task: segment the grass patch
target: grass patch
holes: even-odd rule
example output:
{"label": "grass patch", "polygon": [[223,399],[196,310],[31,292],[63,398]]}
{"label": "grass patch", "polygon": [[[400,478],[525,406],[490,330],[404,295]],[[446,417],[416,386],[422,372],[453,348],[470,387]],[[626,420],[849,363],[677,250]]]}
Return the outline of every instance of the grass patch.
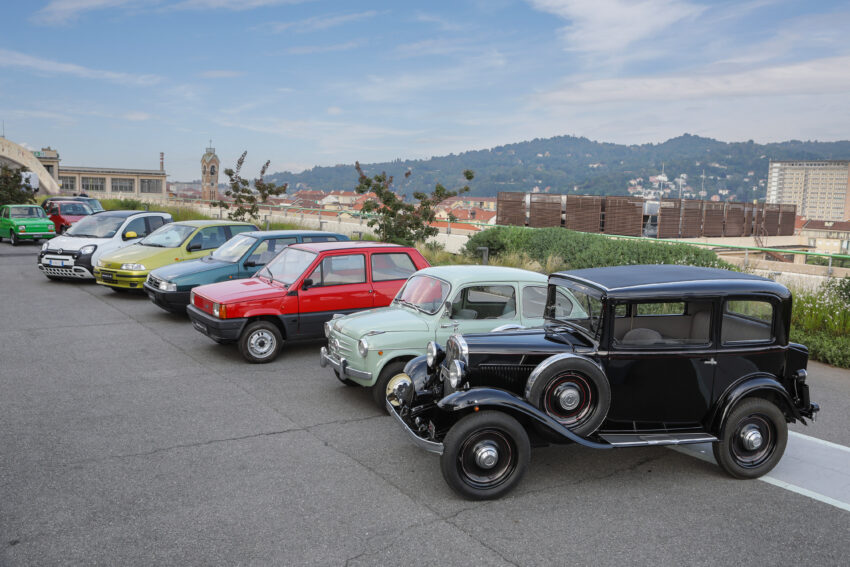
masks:
{"label": "grass patch", "polygon": [[806,345],[809,349],[811,358],[828,364],[850,369],[850,293],[850,278],[846,277],[841,279],[830,279],[815,292],[799,292],[794,294],[794,305],[792,313],[791,340]]}

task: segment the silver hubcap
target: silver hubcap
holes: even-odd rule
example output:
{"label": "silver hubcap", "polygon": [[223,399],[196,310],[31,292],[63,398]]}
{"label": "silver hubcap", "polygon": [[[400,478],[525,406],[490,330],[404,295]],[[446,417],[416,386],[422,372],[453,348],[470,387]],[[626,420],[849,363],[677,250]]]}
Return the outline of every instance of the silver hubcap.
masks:
{"label": "silver hubcap", "polygon": [[575,386],[569,385],[568,386],[564,386],[558,394],[558,404],[564,409],[570,411],[575,409],[579,405],[581,397],[580,391]]}
{"label": "silver hubcap", "polygon": [[268,356],[274,350],[275,344],[275,337],[269,332],[265,330],[260,330],[253,333],[249,341],[249,350],[255,357],[262,358]]}
{"label": "silver hubcap", "polygon": [[756,427],[744,429],[741,433],[742,443],[747,450],[753,451],[759,449],[763,443],[763,437],[760,431]]}
{"label": "silver hubcap", "polygon": [[473,451],[476,465],[483,469],[491,469],[497,464],[499,455],[496,446],[491,443],[487,442],[485,443],[481,443],[475,447]]}

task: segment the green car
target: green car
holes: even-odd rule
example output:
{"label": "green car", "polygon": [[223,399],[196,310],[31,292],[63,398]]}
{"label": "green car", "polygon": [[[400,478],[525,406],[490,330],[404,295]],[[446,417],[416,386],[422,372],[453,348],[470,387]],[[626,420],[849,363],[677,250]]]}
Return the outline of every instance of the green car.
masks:
{"label": "green car", "polygon": [[17,246],[21,240],[30,240],[37,242],[41,239],[49,239],[55,236],[55,225],[47,216],[43,209],[36,205],[5,205],[0,208],[0,241],[4,238],[9,238],[12,246]]}
{"label": "green car", "polygon": [[[137,243],[101,257],[94,268],[96,283],[110,287],[116,291],[133,290],[143,291],[143,284],[151,270],[174,263],[206,256],[237,234],[259,229],[254,225],[243,222],[224,220],[199,220],[169,223],[156,230]],[[128,238],[136,237],[135,233],[127,233]]]}
{"label": "green car", "polygon": [[547,277],[538,273],[520,269],[478,265],[474,266],[443,266],[426,268],[413,274],[398,293],[390,306],[356,313],[333,319],[324,325],[329,346],[321,348],[320,365],[331,367],[339,379],[348,384],[371,387],[375,403],[383,410],[389,388],[393,387],[392,378],[402,372],[407,361],[425,354],[428,343],[433,340],[442,345],[453,333],[474,333],[489,332],[501,327],[534,327],[544,324],[543,312],[547,291]]}

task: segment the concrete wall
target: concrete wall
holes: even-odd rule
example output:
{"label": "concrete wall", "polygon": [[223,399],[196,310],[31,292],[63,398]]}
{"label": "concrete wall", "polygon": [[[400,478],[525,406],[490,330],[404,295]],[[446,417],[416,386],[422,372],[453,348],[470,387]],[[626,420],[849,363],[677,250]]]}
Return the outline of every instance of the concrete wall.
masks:
{"label": "concrete wall", "polygon": [[39,186],[40,194],[58,195],[60,191],[59,185],[56,179],[48,172],[37,158],[27,149],[5,138],[0,138],[0,162],[10,162],[18,166],[25,166],[37,175],[39,182]]}

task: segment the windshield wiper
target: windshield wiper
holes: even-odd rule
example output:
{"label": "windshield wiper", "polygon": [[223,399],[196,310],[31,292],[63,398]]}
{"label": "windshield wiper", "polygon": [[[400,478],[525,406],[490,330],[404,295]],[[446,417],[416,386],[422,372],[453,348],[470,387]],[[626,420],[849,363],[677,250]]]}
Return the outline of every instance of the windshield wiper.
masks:
{"label": "windshield wiper", "polygon": [[397,299],[398,302],[405,306],[415,309],[419,311],[425,311],[417,305],[409,301],[408,301],[401,299]]}

